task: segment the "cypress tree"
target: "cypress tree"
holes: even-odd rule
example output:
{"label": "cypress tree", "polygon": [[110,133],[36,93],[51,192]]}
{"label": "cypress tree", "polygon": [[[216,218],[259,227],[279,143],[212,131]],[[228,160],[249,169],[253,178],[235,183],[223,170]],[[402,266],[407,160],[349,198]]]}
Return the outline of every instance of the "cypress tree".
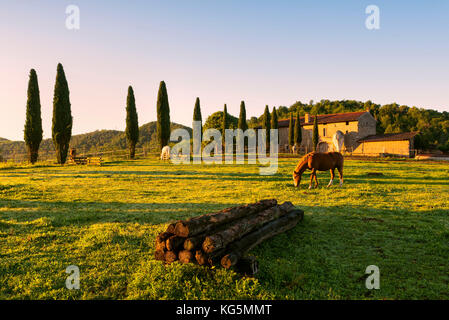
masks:
{"label": "cypress tree", "polygon": [[27,95],[26,114],[26,119],[24,131],[24,138],[27,148],[29,160],[33,165],[37,161],[38,157],[38,152],[40,144],[42,140],[43,131],[42,130],[41,109],[39,88],[38,83],[37,75],[35,69],[30,70]]}
{"label": "cypress tree", "polygon": [[302,135],[300,121],[299,110],[296,115],[295,125],[294,136],[294,141],[295,145],[300,146],[302,141]]}
{"label": "cypress tree", "polygon": [[262,128],[265,129],[266,129],[266,147],[268,151],[269,145],[269,137],[271,126],[271,119],[269,110],[268,105],[266,105],[263,117],[263,121]]}
{"label": "cypress tree", "polygon": [[242,130],[243,132],[247,130],[248,128],[248,126],[246,118],[246,111],[245,102],[243,101],[241,101],[239,118],[238,123],[238,128]]}
{"label": "cypress tree", "polygon": [[202,123],[202,118],[200,106],[200,100],[197,96],[195,103],[193,117],[193,121],[201,121]]}
{"label": "cypress tree", "polygon": [[317,120],[317,116],[315,115],[314,123],[313,128],[312,138],[313,146],[313,150],[316,151],[319,140],[318,124]]}
{"label": "cypress tree", "polygon": [[[201,126],[200,126],[202,129],[202,118],[200,106],[200,101],[199,97],[197,97],[195,103],[193,115],[193,121],[199,121],[201,122]],[[202,132],[200,132],[200,136],[202,140]]]}
{"label": "cypress tree", "polygon": [[222,139],[224,142],[225,138],[225,130],[227,129],[228,125],[227,116],[228,118],[227,111],[227,106],[225,103],[224,108],[223,114],[222,127]]}
{"label": "cypress tree", "polygon": [[[271,129],[278,129],[278,119],[277,112],[275,107],[273,107],[271,117]],[[279,142],[279,138],[278,136],[278,140]]]}
{"label": "cypress tree", "polygon": [[288,134],[288,142],[290,149],[293,146],[294,142],[294,133],[293,116],[291,112],[290,113],[289,129]]}
{"label": "cypress tree", "polygon": [[[245,103],[242,99],[240,106],[240,112],[238,122],[238,129],[241,129],[242,131],[242,135],[248,128],[248,126],[246,118],[246,110]],[[243,136],[243,150],[245,149],[245,145],[248,145],[248,141],[247,137]],[[239,131],[237,138],[239,142],[241,138],[240,136],[240,132]]]}
{"label": "cypress tree", "polygon": [[138,114],[137,114],[134,94],[133,89],[130,85],[128,88],[127,102],[126,109],[126,128],[125,132],[129,147],[129,151],[130,159],[135,159],[135,148],[139,138]]}
{"label": "cypress tree", "polygon": [[158,93],[157,102],[157,136],[159,144],[161,149],[168,144],[170,137],[170,112],[169,107],[168,96],[165,82],[161,80]]}
{"label": "cypress tree", "polygon": [[63,66],[59,63],[57,67],[57,72],[55,85],[54,89],[53,108],[52,131],[52,137],[55,148],[57,160],[58,164],[64,164],[66,161],[72,130],[73,119],[71,113],[71,106],[69,96],[69,90]]}

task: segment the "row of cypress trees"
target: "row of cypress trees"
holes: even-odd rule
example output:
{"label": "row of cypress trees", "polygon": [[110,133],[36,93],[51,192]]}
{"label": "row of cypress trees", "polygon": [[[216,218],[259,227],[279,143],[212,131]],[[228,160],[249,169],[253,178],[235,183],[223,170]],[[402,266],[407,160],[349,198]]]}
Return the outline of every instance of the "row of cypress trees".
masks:
{"label": "row of cypress trees", "polygon": [[[169,143],[170,135],[170,112],[167,89],[164,81],[161,81],[158,92],[156,109],[157,113],[157,125],[156,127],[158,144],[161,148]],[[138,119],[133,88],[129,85],[128,91],[126,111],[127,115],[126,120],[126,127],[125,132],[128,143],[130,159],[135,159],[135,148],[139,138],[139,130]],[[198,108],[199,106],[199,99],[198,102]]]}
{"label": "row of cypress trees", "polygon": [[[54,89],[52,127],[52,138],[55,149],[57,162],[63,165],[66,161],[72,132],[73,118],[71,114],[70,92],[64,70],[62,64],[58,63],[56,78]],[[38,160],[39,147],[42,141],[43,137],[40,96],[37,73],[34,68],[30,72],[27,92],[26,117],[24,129],[24,138],[27,149],[28,157],[29,161],[33,164]],[[167,146],[170,135],[170,119],[168,98],[166,86],[164,81],[161,81],[159,89],[157,103],[157,135],[160,146]],[[139,129],[134,92],[132,86],[128,86],[128,90],[126,106],[126,127],[125,132],[128,143],[130,158],[134,160],[135,154],[135,148],[139,138]]]}
{"label": "row of cypress trees", "polygon": [[[69,90],[63,66],[59,63],[57,67],[57,72],[54,90],[52,128],[52,137],[56,153],[57,162],[62,165],[66,162],[68,150],[72,132],[73,119],[71,113],[71,105],[69,95]],[[29,79],[27,95],[26,118],[24,133],[24,139],[26,144],[30,162],[35,163],[38,158],[38,151],[43,135],[41,113],[40,95],[36,71],[31,69]],[[159,88],[157,99],[157,138],[161,148],[168,144],[170,136],[170,111],[167,90],[165,82],[161,81]],[[139,139],[139,132],[138,117],[133,88],[129,85],[126,106],[126,127],[125,132],[128,143],[130,158],[134,159],[136,145]],[[267,104],[264,111],[262,127],[267,130],[266,145],[269,146],[269,129],[278,129],[278,115],[274,106],[271,115]],[[293,130],[293,115],[290,113],[289,136],[289,145],[300,144],[302,139],[299,118],[299,113],[296,114],[295,128]],[[241,100],[238,128],[244,131],[248,129],[246,118],[246,111],[245,102]],[[196,97],[193,116],[194,121],[202,121],[200,99]],[[227,106],[225,103],[223,114],[222,131],[224,137],[228,122]],[[315,117],[313,136],[313,142],[315,149],[318,142],[318,133],[317,118]]]}
{"label": "row of cypress trees", "polygon": [[[157,114],[157,125],[156,127],[158,144],[161,148],[169,143],[170,135],[170,112],[167,89],[164,81],[161,81],[158,92],[156,108]],[[125,132],[128,143],[130,159],[135,159],[135,148],[139,138],[139,132],[138,117],[135,102],[134,92],[131,86],[129,86],[128,91],[126,111],[127,115],[126,120],[126,127]],[[199,101],[197,98],[198,107],[199,109]],[[201,119],[201,114],[199,116]]]}

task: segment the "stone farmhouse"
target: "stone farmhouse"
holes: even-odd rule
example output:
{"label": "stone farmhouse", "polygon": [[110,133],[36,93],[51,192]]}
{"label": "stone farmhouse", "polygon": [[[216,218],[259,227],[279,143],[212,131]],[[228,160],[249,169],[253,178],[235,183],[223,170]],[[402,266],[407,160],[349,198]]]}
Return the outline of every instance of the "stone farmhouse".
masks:
{"label": "stone farmhouse", "polygon": [[[320,152],[336,151],[335,147],[333,143],[333,136],[339,130],[344,136],[344,144],[342,152],[347,154],[369,156],[375,156],[390,155],[408,157],[414,157],[414,139],[416,132],[376,135],[376,120],[369,111],[356,112],[319,115],[317,117],[319,136],[319,141],[317,149]],[[314,116],[307,114],[303,117],[300,117],[302,132],[302,140],[300,148],[301,152],[313,152],[312,136],[314,120]],[[289,126],[289,119],[285,119],[278,122],[279,130],[279,152],[289,152],[288,138]]]}

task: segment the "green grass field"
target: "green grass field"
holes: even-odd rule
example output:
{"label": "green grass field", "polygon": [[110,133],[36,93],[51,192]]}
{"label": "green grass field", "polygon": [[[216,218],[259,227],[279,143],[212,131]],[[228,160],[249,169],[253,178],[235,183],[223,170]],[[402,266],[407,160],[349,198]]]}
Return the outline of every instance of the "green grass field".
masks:
{"label": "green grass field", "polygon": [[[280,159],[279,172],[273,176],[260,176],[257,165],[238,166],[234,165],[174,165],[152,160],[110,162],[101,167],[71,166],[0,166],[0,299],[419,299],[449,299],[449,166],[444,163],[420,163],[413,161],[367,161],[345,160],[345,185],[339,189],[338,183],[328,190],[329,173],[319,173],[320,188],[307,191],[309,172],[305,175],[299,189],[293,187],[291,175],[297,159]],[[176,263],[166,266],[153,259],[155,236],[172,221],[206,213],[234,205],[250,203],[262,198],[276,198],[279,202],[288,201],[305,210],[305,220],[290,231],[265,242],[252,251],[259,261],[260,273],[254,278],[246,278],[232,271]],[[81,290],[65,289],[66,269],[69,265],[79,265],[81,276]],[[377,265],[380,269],[380,290],[365,289],[365,270],[368,265]],[[383,176],[368,176],[367,172],[382,172]]]}

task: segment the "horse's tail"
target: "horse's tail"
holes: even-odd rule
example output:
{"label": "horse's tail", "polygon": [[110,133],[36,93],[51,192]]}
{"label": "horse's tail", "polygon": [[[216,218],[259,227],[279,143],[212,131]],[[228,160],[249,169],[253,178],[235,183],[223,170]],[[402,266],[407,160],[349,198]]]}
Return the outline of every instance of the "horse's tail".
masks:
{"label": "horse's tail", "polygon": [[338,165],[341,171],[343,171],[344,159],[343,155],[340,152],[339,154],[339,158]]}

